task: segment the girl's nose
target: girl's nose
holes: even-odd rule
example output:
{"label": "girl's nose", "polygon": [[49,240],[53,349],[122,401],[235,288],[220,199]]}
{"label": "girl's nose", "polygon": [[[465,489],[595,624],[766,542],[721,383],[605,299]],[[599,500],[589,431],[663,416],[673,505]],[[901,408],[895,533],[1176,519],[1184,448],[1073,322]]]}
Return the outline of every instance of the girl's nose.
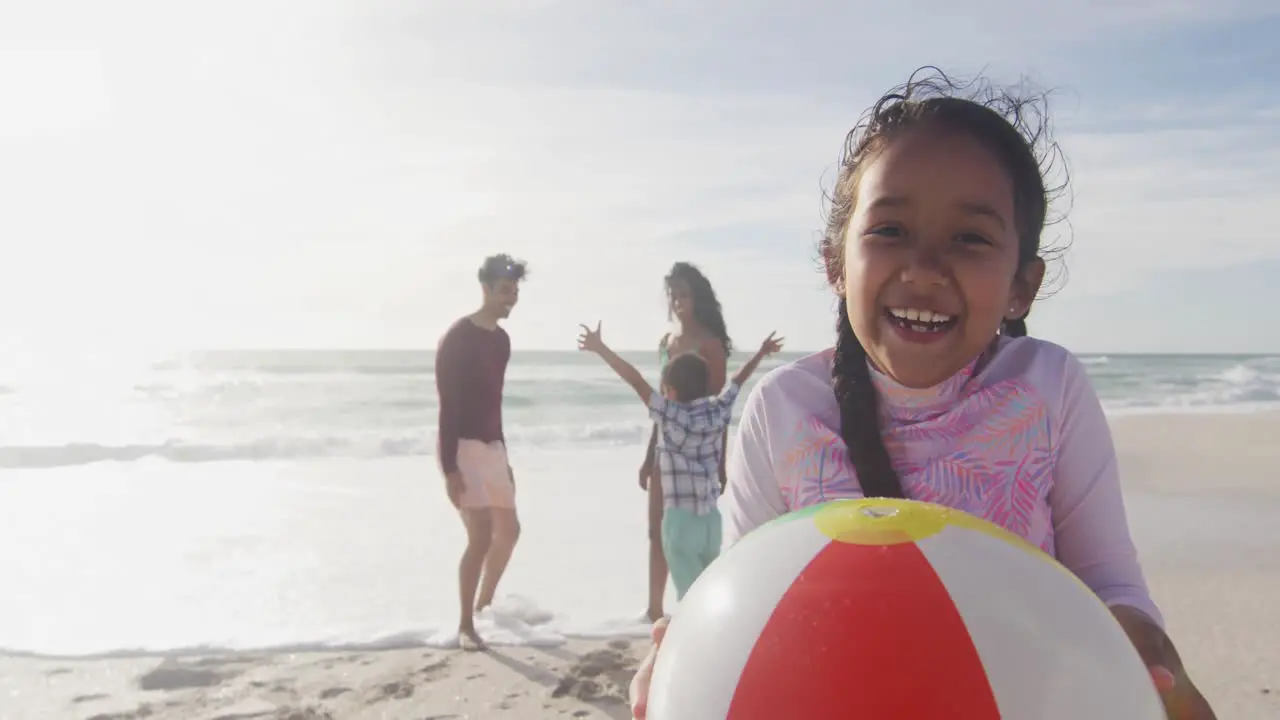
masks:
{"label": "girl's nose", "polygon": [[946,285],[949,281],[949,272],[945,261],[939,252],[930,247],[917,246],[906,259],[900,274],[900,279],[906,283],[935,286]]}

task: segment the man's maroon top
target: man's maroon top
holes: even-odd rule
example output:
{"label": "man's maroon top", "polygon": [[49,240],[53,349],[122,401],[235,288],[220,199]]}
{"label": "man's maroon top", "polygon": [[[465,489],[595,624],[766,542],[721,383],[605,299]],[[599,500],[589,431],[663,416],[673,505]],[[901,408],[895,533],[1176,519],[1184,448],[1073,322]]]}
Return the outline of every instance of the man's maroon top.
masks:
{"label": "man's maroon top", "polygon": [[459,439],[472,439],[486,442],[503,441],[502,404],[505,372],[510,356],[510,339],[504,329],[487,330],[479,327],[467,317],[455,322],[442,337],[438,347],[434,369],[439,400],[439,430],[438,451],[443,470],[449,474],[457,470],[457,448]]}

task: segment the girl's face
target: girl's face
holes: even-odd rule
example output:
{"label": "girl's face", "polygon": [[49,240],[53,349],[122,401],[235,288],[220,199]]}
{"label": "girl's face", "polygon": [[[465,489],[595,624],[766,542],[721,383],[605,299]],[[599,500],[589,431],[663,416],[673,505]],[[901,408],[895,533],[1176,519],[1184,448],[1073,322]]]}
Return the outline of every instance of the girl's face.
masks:
{"label": "girl's face", "polygon": [[1037,259],[1018,272],[1018,239],[1014,223],[1013,188],[1008,174],[986,148],[968,135],[922,128],[897,136],[863,170],[845,241],[843,289],[852,328],[875,366],[902,385],[918,388],[936,385],[963,368],[988,346],[1005,318],[1018,318],[1028,309],[1043,278],[1044,264]]}
{"label": "girl's face", "polygon": [[694,302],[693,293],[687,281],[681,278],[673,278],[669,284],[669,307],[673,315],[683,323],[693,320]]}

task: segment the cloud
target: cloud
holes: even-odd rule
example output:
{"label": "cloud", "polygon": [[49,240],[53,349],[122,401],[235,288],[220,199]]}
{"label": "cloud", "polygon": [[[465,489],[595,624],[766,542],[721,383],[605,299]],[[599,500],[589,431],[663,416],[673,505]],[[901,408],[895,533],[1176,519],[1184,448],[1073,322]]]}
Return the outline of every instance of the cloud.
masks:
{"label": "cloud", "polygon": [[1031,333],[1054,340],[1078,352],[1144,353],[1161,352],[1198,354],[1213,353],[1280,353],[1280,329],[1265,320],[1267,309],[1280,303],[1280,260],[1275,259],[1227,266],[1157,270],[1125,290],[1062,302],[1057,298],[1038,304],[1029,321]]}
{"label": "cloud", "polygon": [[382,40],[385,61],[378,72],[414,79],[443,78],[485,81],[499,84],[597,86],[690,93],[859,94],[901,80],[904,73],[925,61],[971,71],[990,65],[1015,73],[1042,66],[1051,73],[1070,65],[1073,52],[1122,36],[1131,43],[1135,35],[1155,36],[1181,27],[1274,18],[1280,11],[1266,0],[1154,2],[1150,0],[1091,1],[1061,4],[990,0],[958,4],[941,0],[927,0],[906,5],[855,3],[819,0],[796,6],[759,0],[720,1],[685,4],[671,2],[599,3],[583,0],[538,3],[517,11],[505,3],[382,2],[370,7],[367,27]]}
{"label": "cloud", "polygon": [[1073,167],[1074,206],[1070,215],[1072,285],[1089,291],[1110,290],[1131,286],[1148,274],[1171,268],[1226,266],[1261,258],[1278,257],[1274,226],[1270,220],[1280,193],[1280,131],[1245,124],[1241,126],[1221,125],[1215,129],[1083,134],[1064,138]]}
{"label": "cloud", "polygon": [[[1121,74],[1135,48],[1169,50],[1151,39],[1273,21],[1271,2],[1092,3],[1055,9],[1001,0],[869,8],[828,1],[795,9],[761,0],[729,3],[448,2],[232,3],[191,8],[134,0],[116,7],[59,5],[34,20],[0,16],[0,27],[29,39],[9,65],[48,65],[58,45],[79,47],[46,77],[78,78],[79,86],[19,122],[0,119],[0,193],[16,202],[0,219],[7,260],[0,268],[0,325],[45,338],[211,345],[302,346],[423,346],[476,301],[474,268],[484,254],[504,250],[530,259],[534,272],[512,326],[519,347],[567,347],[578,321],[602,318],[621,347],[650,347],[663,328],[662,276],[675,259],[702,264],[722,296],[735,339],[751,344],[775,327],[797,347],[819,347],[829,341],[831,296],[813,262],[823,186],[830,184],[844,135],[866,105],[924,61],[969,72],[990,64],[997,79],[1015,79],[1022,69],[1067,88],[1056,121],[1074,176],[1069,283],[1052,302],[1059,307],[1132,288],[1169,269],[1228,265],[1273,256],[1268,212],[1280,195],[1280,137],[1273,129],[1278,103],[1250,82],[1132,91],[1088,61],[1104,57]],[[24,98],[45,86],[27,77]]]}

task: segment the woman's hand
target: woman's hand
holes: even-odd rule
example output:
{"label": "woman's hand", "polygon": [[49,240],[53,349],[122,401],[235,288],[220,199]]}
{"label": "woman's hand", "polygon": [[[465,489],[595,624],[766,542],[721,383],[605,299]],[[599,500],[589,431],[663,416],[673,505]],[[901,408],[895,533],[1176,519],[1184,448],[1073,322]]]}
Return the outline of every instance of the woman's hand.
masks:
{"label": "woman's hand", "polygon": [[629,694],[633,718],[642,720],[646,717],[649,689],[657,653],[668,626],[668,619],[664,617],[654,623],[651,633],[653,645],[639,666],[630,686]]}
{"label": "woman's hand", "polygon": [[1111,608],[1112,613],[1124,630],[1146,664],[1164,704],[1169,720],[1216,720],[1216,715],[1187,675],[1173,643],[1161,629],[1141,612],[1127,606],[1116,606]]}
{"label": "woman's hand", "polygon": [[649,482],[652,475],[652,463],[647,461],[648,462],[643,463],[638,472],[638,480],[640,489],[647,491]]}

